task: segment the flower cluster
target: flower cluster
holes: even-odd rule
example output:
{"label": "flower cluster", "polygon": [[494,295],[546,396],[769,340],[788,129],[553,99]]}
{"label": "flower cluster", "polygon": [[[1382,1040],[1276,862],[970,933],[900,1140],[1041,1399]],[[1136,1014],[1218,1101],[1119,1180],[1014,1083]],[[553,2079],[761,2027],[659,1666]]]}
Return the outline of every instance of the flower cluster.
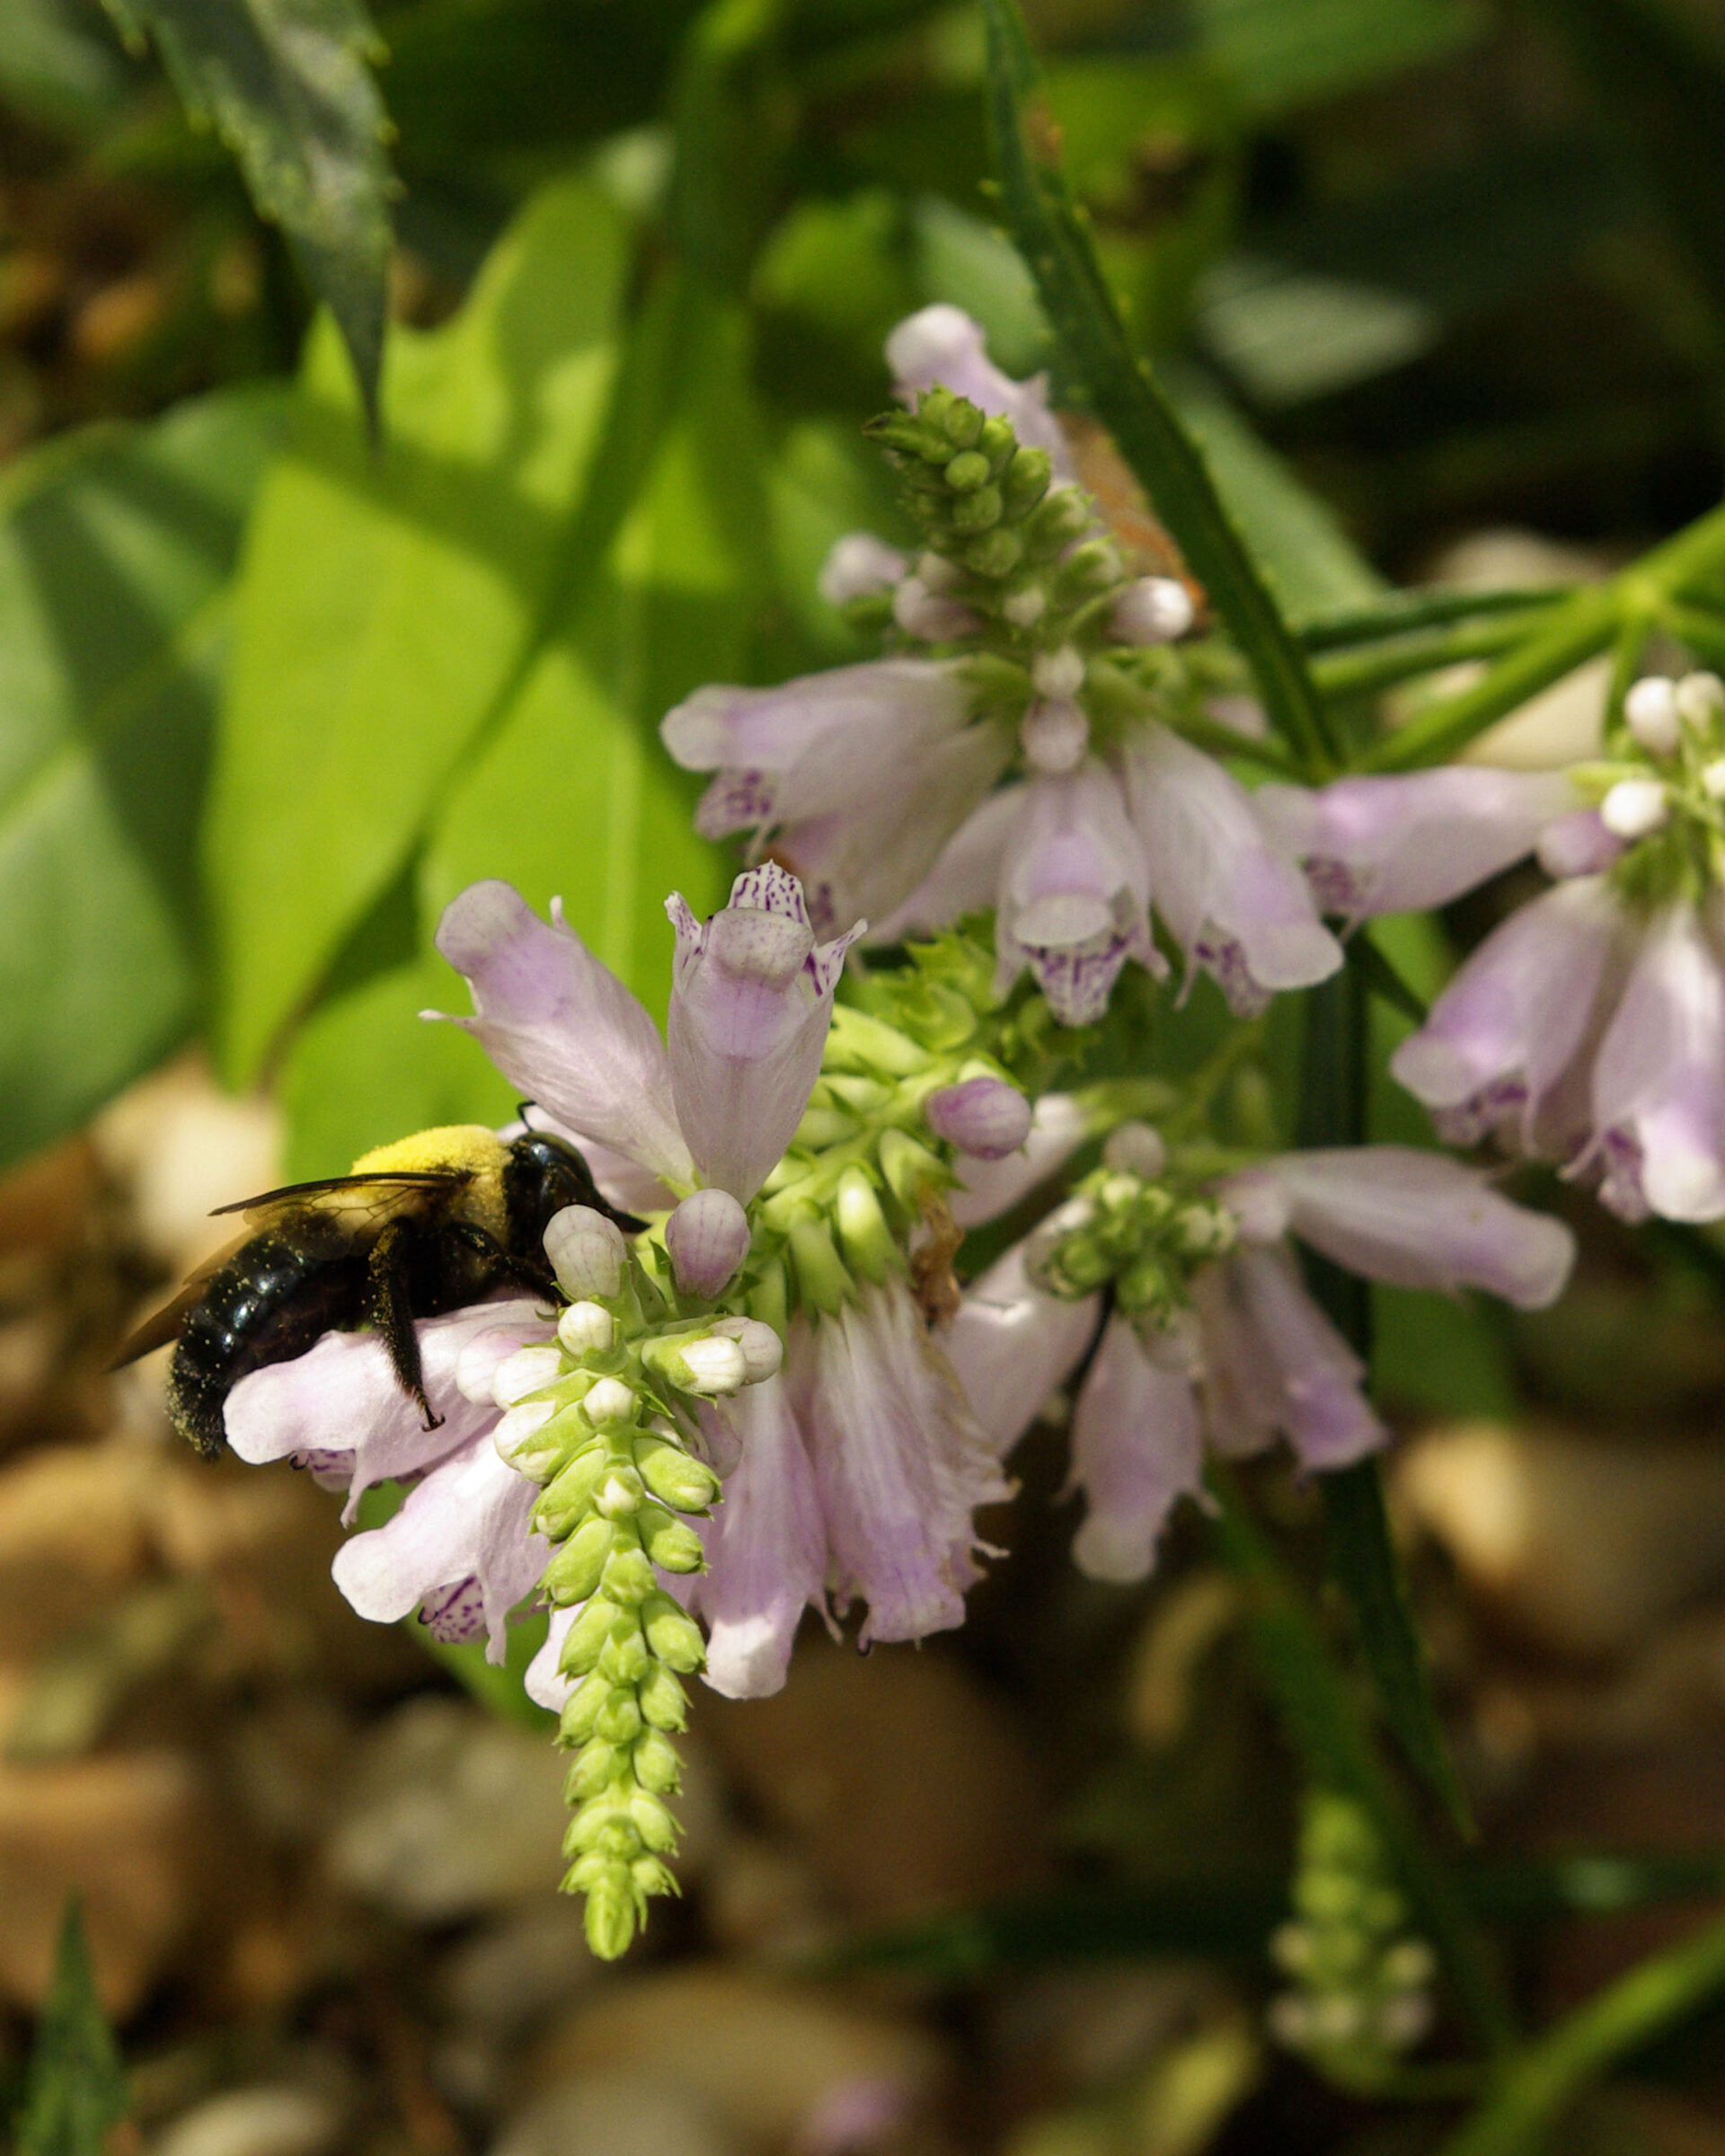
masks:
{"label": "flower cluster", "polygon": [[[621,1953],[671,1878],[686,1679],[748,1698],[782,1684],[805,1612],[856,1621],[858,1642],[912,1640],[958,1624],[986,1557],[978,1514],[1011,1498],[1007,1458],[1050,1396],[1070,1384],[1075,1561],[1109,1581],[1144,1577],[1177,1499],[1201,1492],[1206,1454],[1253,1455],[1285,1439],[1303,1472],[1348,1467],[1386,1443],[1361,1356],[1305,1285],[1308,1260],[1406,1289],[1482,1291],[1529,1309],[1560,1294],[1574,1256],[1570,1233],[1443,1153],[1376,1144],[1286,1151],[1224,1128],[1205,1070],[1176,1082],[1135,1064],[1142,1037],[1109,1027],[1123,967],[1213,974],[1237,1020],[1335,972],[1349,933],[1371,915],[1438,905],[1532,852],[1558,880],[1476,952],[1393,1065],[1458,1139],[1495,1128],[1602,1178],[1607,1202],[1699,1217],[1725,1210],[1725,1001],[1715,954],[1725,694],[1706,676],[1638,688],[1613,763],[1552,775],[1459,770],[1251,791],[1211,750],[1233,663],[1196,636],[1201,596],[1175,576],[1138,574],[1086,492],[1042,384],[1000,375],[966,317],[937,306],[901,325],[888,348],[899,402],[871,430],[897,467],[921,543],[913,554],[855,534],[833,551],[823,589],[887,645],[881,658],[767,688],[704,687],[664,719],[670,753],[712,777],[698,816],[708,836],[744,833],[752,859],[709,921],[670,898],[677,957],[665,1032],[553,908],[547,922],[506,884],[476,884],[446,912],[437,946],[472,991],[466,1029],[641,1229],[574,1205],[544,1230],[554,1298],[509,1296],[419,1321],[429,1428],[375,1335],[333,1333],[233,1388],[226,1430],[243,1459],[295,1459],[358,1503],[380,1481],[406,1490],[396,1513],[347,1541],[335,1576],[356,1609],[501,1652],[511,1618],[549,1613],[526,1683],[571,1750],[569,1874],[597,1953]],[[1410,1956],[1378,1928],[1358,1951],[1304,1902],[1284,2033],[1349,2072],[1410,2040]],[[1005,1253],[967,1280],[966,1233],[1010,1217]],[[1347,1868],[1322,1819],[1307,1833],[1310,1879]],[[1261,1028],[1232,1025],[1213,1067],[1258,1055]]]}
{"label": "flower cluster", "polygon": [[1440,905],[1531,852],[1554,884],[1510,915],[1471,955],[1418,1031],[1394,1053],[1391,1072],[1431,1110],[1443,1137],[1464,1145],[1493,1133],[1524,1153],[1561,1162],[1571,1176],[1597,1180],[1601,1200],[1623,1217],[1709,1221],[1725,1216],[1725,683],[1705,673],[1640,679],[1630,691],[1612,757],[1561,772],[1517,773],[1464,767],[1341,781],[1317,793],[1270,786],[1259,794],[1260,812],[1305,864],[1325,906],[1353,918]]}
{"label": "flower cluster", "polygon": [[992,909],[1001,985],[1029,969],[1061,1021],[1080,1026],[1099,1018],[1128,959],[1160,976],[1168,968],[1151,933],[1152,906],[1192,969],[1211,971],[1238,1012],[1258,1011],[1275,991],[1308,985],[1336,969],[1341,954],[1289,855],[1258,817],[1253,799],[1217,760],[1180,736],[1178,716],[1199,702],[1197,676],[1163,647],[1193,626],[1187,588],[1172,578],[1134,577],[1082,488],[1039,384],[1013,384],[986,360],[980,331],[952,307],[932,307],[898,328],[888,348],[905,411],[884,415],[871,429],[892,455],[925,544],[913,561],[864,535],[838,543],[822,588],[895,638],[890,656],[761,690],[707,686],[668,714],[661,730],[671,755],[687,768],[715,773],[697,819],[709,836],[741,832],[797,869],[824,923],[869,917],[877,943],[933,932],[979,909]]}

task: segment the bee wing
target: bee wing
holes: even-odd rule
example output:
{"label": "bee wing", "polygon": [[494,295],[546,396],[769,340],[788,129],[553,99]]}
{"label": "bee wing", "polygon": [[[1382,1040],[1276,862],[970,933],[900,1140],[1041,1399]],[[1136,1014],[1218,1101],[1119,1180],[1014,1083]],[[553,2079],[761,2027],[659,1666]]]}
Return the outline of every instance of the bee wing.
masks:
{"label": "bee wing", "polygon": [[201,1296],[207,1281],[243,1247],[249,1237],[237,1237],[196,1267],[172,1299],[145,1320],[125,1340],[108,1366],[110,1371],[119,1369],[177,1339],[186,1318]]}
{"label": "bee wing", "polygon": [[361,1225],[381,1227],[393,1214],[426,1191],[450,1193],[472,1179],[465,1170],[340,1176],[284,1187],[217,1208],[210,1217],[243,1214],[249,1232],[226,1245],[192,1271],[173,1297],[137,1329],[122,1345],[110,1368],[119,1368],[177,1339],[189,1314],[200,1299],[208,1280],[273,1222],[319,1199],[355,1216]]}
{"label": "bee wing", "polygon": [[286,1186],[216,1208],[211,1217],[240,1213],[253,1228],[266,1226],[272,1216],[316,1197],[334,1196],[340,1199],[351,1193],[355,1210],[384,1219],[416,1195],[427,1191],[451,1191],[472,1180],[470,1171],[464,1169],[423,1171],[408,1173],[349,1174]]}

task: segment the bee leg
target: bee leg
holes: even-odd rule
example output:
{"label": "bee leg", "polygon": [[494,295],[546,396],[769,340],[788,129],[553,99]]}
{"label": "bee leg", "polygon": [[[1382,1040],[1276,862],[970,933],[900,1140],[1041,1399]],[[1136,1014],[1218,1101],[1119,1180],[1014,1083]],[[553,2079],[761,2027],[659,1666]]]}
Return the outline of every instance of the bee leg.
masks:
{"label": "bee leg", "polygon": [[385,1227],[373,1246],[368,1261],[368,1316],[383,1339],[398,1382],[419,1407],[427,1431],[441,1427],[444,1418],[432,1411],[424,1388],[422,1366],[409,1294],[409,1275],[416,1233],[411,1224],[399,1219]]}

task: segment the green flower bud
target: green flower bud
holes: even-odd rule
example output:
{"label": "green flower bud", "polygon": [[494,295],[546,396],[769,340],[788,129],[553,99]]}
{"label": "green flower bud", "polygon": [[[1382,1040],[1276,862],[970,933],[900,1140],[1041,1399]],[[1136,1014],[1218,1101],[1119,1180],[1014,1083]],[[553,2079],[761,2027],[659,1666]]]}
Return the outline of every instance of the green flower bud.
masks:
{"label": "green flower bud", "polygon": [[509,1444],[503,1454],[509,1464],[523,1475],[542,1485],[548,1485],[557,1475],[594,1445],[593,1432],[585,1419],[573,1406],[564,1409],[527,1435]]}
{"label": "green flower bud", "polygon": [[969,542],[962,550],[961,560],[977,575],[994,580],[1003,579],[1011,575],[1024,559],[1025,544],[1019,534],[1003,525],[999,525]]}
{"label": "green flower bud", "polygon": [[1057,597],[1081,598],[1121,580],[1122,568],[1118,552],[1110,542],[1098,537],[1078,545],[1062,562],[1053,579]]}
{"label": "green flower bud", "polygon": [[898,1028],[849,1004],[835,1006],[822,1066],[830,1077],[836,1072],[882,1073],[893,1078],[915,1076],[933,1067],[933,1056]]}
{"label": "green flower bud", "polygon": [[642,1506],[638,1518],[643,1548],[654,1565],[675,1573],[686,1573],[700,1570],[705,1561],[703,1543],[697,1531],[651,1500]]}
{"label": "green flower bud", "polygon": [[617,1606],[603,1596],[594,1596],[582,1610],[567,1634],[557,1662],[560,1673],[571,1677],[584,1677],[595,1667],[618,1612]]}
{"label": "green flower bud", "polygon": [[1048,491],[1030,518],[1028,534],[1034,552],[1044,556],[1058,552],[1090,528],[1093,518],[1087,499],[1080,490],[1069,485]]}
{"label": "green flower bud", "polygon": [[663,1663],[656,1664],[640,1688],[638,1696],[641,1717],[653,1728],[668,1731],[680,1731],[686,1727],[687,1709],[683,1689],[676,1675]]}
{"label": "green flower bud", "polygon": [[888,1186],[898,1201],[914,1215],[919,1208],[924,1191],[945,1188],[951,1180],[948,1170],[933,1153],[909,1134],[891,1127],[881,1134],[878,1147],[878,1158]]}
{"label": "green flower bud", "polygon": [[954,456],[945,468],[944,475],[948,487],[957,493],[968,493],[989,483],[992,476],[988,458],[973,450],[964,450]]}
{"label": "green flower bud", "polygon": [[997,472],[1005,465],[1017,446],[1016,433],[1012,421],[1003,414],[992,414],[984,420],[976,439],[976,448],[987,458],[992,468]]}
{"label": "green flower bud", "polygon": [[605,1593],[611,1600],[632,1606],[639,1606],[656,1587],[652,1562],[637,1542],[614,1548],[605,1565],[601,1582]]}
{"label": "green flower bud", "polygon": [[597,1660],[597,1672],[614,1684],[633,1686],[643,1678],[651,1664],[642,1629],[631,1619],[615,1627]]}
{"label": "green flower bud", "polygon": [[600,1960],[614,1961],[625,1954],[632,1941],[637,1926],[637,1904],[633,1885],[614,1880],[607,1876],[589,1886],[578,1880],[579,1865],[563,1882],[564,1892],[585,1892],[584,1929],[590,1951]]}
{"label": "green flower bud", "polygon": [[1025,517],[1047,494],[1052,476],[1052,459],[1046,449],[1020,446],[1007,465],[1001,484],[1008,515],[1017,519]]}
{"label": "green flower bud", "polygon": [[647,1639],[655,1657],[673,1670],[690,1674],[702,1667],[704,1661],[704,1643],[698,1624],[665,1591],[657,1588],[642,1605],[641,1615]]}
{"label": "green flower bud", "polygon": [[789,1241],[802,1301],[806,1307],[834,1313],[850,1298],[853,1289],[850,1277],[840,1260],[826,1223],[817,1218],[803,1218],[791,1226]]}
{"label": "green flower bud", "polygon": [[[612,1806],[596,1804],[586,1807],[568,1823],[562,1843],[564,1857],[573,1859],[597,1850],[611,1857],[631,1859],[640,1851],[641,1839],[630,1820]],[[620,1837],[616,1831],[621,1823],[626,1829]]]}
{"label": "green flower bud", "polygon": [[592,1736],[598,1716],[609,1701],[611,1687],[608,1678],[589,1670],[564,1705],[560,1717],[560,1738],[567,1744],[585,1745]]}
{"label": "green flower bud", "polygon": [[630,1869],[631,1882],[636,1893],[644,1898],[679,1895],[680,1891],[675,1878],[662,1863],[650,1855],[635,1859]]}
{"label": "green flower bud", "polygon": [[952,503],[950,513],[952,526],[958,532],[968,535],[986,531],[1000,521],[1004,506],[999,490],[991,484],[978,488],[973,492],[958,497]]}
{"label": "green flower bud", "polygon": [[680,1787],[681,1778],[680,1762],[674,1748],[659,1731],[649,1729],[638,1742],[634,1750],[633,1767],[636,1779],[643,1789],[661,1796],[676,1794]]}
{"label": "green flower bud", "polygon": [[565,1800],[573,1803],[588,1801],[606,1789],[627,1763],[628,1754],[606,1744],[595,1742],[587,1745],[573,1763],[565,1783]]}
{"label": "green flower bud", "polygon": [[672,1443],[649,1441],[637,1447],[636,1458],[645,1487],[664,1504],[682,1512],[701,1512],[716,1501],[720,1493],[719,1479],[710,1468]]}
{"label": "green flower bud", "polygon": [[629,1801],[631,1824],[648,1851],[661,1854],[675,1854],[679,1833],[676,1822],[667,1807],[653,1796],[643,1792],[636,1795]]}
{"label": "green flower bud", "polygon": [[542,1589],[553,1602],[563,1607],[587,1601],[598,1585],[611,1551],[615,1530],[611,1522],[602,1518],[588,1518],[553,1556],[542,1579]]}
{"label": "green flower bud", "polygon": [[871,1178],[860,1164],[854,1163],[844,1171],[837,1188],[834,1208],[845,1258],[853,1270],[877,1283],[884,1281],[898,1261],[898,1247],[881,1209]]}
{"label": "green flower bud", "polygon": [[606,1744],[621,1747],[633,1743],[642,1727],[642,1717],[632,1686],[616,1686],[596,1719],[595,1733]]}
{"label": "green flower bud", "polygon": [[644,1494],[641,1477],[632,1465],[607,1464],[594,1490],[594,1508],[606,1518],[615,1520],[632,1515],[640,1507]]}

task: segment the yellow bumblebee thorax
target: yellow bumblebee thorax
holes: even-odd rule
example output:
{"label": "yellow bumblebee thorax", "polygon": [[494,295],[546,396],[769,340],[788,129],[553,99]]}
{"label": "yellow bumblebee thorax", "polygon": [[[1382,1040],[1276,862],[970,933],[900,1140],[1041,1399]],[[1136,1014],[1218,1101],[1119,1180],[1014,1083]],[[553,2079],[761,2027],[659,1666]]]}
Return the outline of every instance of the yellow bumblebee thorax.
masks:
{"label": "yellow bumblebee thorax", "polygon": [[500,1240],[505,1228],[502,1171],[509,1156],[509,1146],[484,1125],[468,1124],[432,1127],[372,1149],[353,1162],[354,1175],[424,1174],[432,1172],[467,1173],[473,1180],[459,1209]]}

